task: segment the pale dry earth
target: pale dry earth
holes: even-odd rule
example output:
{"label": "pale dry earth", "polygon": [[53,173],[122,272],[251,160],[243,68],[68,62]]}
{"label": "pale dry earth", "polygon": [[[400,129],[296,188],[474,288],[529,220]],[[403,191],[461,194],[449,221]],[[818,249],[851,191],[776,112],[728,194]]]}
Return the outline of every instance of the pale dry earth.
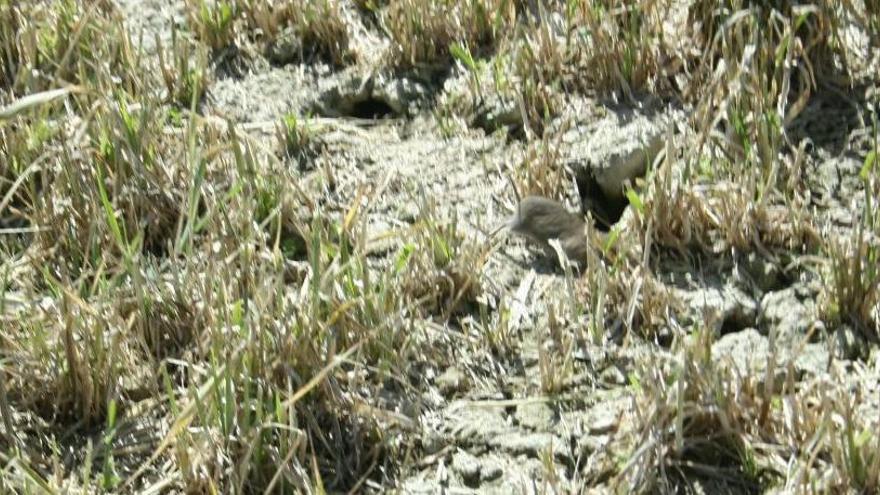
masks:
{"label": "pale dry earth", "polygon": [[[372,74],[368,63],[337,70],[320,62],[273,64],[257,53],[240,76],[217,73],[200,112],[234,123],[271,149],[276,122],[286,114],[311,114],[322,150],[305,168],[291,159],[285,164],[305,177],[328,166],[337,180],[331,194],[336,204],[350,204],[365,184],[379,189],[366,215],[369,235],[375,238],[371,261],[385,263],[396,247],[384,234],[408,227],[420,209],[429,206],[456,220],[467,235],[494,246],[482,273],[487,307],[510,310],[508,345],[489,355],[481,343],[485,327],[476,311],[467,309],[447,322],[423,321],[415,323],[448,357],[447,367],[424,366],[410,382],[416,384],[419,402],[404,401],[393,389],[376,399],[378,404],[405,417],[388,419],[388,429],[400,432],[418,446],[411,458],[400,460],[397,487],[402,493],[570,493],[590,486],[601,493],[620,460],[615,434],[627,428],[634,403],[628,377],[635,368],[666,358],[665,343],[610,337],[598,343],[583,339],[586,316],[575,309],[569,280],[538,250],[505,234],[491,238],[490,233],[506,223],[516,205],[516,195],[505,175],[509,165],[522,159],[526,145],[504,133],[469,127],[446,134],[431,111],[436,100],[466,84],[466,75],[457,70],[442,84]],[[803,338],[819,324],[816,301],[823,281],[806,263],[753,256],[719,263],[669,253],[657,275],[696,320],[711,312],[720,335],[712,350],[714,359],[731,359],[742,373],[764,373],[770,338],[776,338],[783,362],[791,356],[801,381],[846,379],[852,388],[874,398],[864,401],[863,417],[880,418],[880,370],[875,350],[853,329],[818,330],[808,342]],[[856,115],[864,110],[864,100],[828,93],[811,101],[796,129],[814,142],[808,157],[808,180],[815,200],[812,213],[820,224],[844,230],[852,228],[862,196],[857,176],[865,150],[866,125]],[[652,147],[642,134],[627,129],[615,116],[635,112],[654,135],[665,133],[670,119],[685,127],[679,109],[648,112],[628,104],[584,100],[574,112],[580,121],[566,136],[568,159],[577,166],[592,158],[606,167],[612,153],[628,147],[638,150]],[[185,22],[180,1],[120,1],[132,29],[143,29],[144,50],[150,54],[157,38],[167,44],[171,24]],[[555,397],[542,394],[541,360],[545,354],[567,366]],[[755,486],[706,480],[705,493],[755,493]],[[608,180],[618,183],[632,172],[619,162]],[[567,199],[573,210],[580,199],[574,183]],[[569,356],[558,345],[574,340]],[[621,222],[621,236],[626,235],[628,211]],[[561,340],[550,329],[569,335]],[[364,489],[380,490],[368,481]],[[369,51],[369,37],[360,40]]]}

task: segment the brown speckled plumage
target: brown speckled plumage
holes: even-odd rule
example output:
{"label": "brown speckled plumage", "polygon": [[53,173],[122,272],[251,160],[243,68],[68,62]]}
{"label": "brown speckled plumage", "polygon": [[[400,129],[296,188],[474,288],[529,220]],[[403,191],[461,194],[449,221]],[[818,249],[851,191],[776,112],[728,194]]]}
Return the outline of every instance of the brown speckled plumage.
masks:
{"label": "brown speckled plumage", "polygon": [[509,224],[510,230],[515,233],[525,236],[540,244],[546,249],[552,249],[549,243],[550,239],[559,239],[561,246],[571,261],[582,262],[586,259],[586,246],[585,223],[581,217],[570,212],[560,203],[546,198],[535,196],[528,196],[521,201],[514,217]]}

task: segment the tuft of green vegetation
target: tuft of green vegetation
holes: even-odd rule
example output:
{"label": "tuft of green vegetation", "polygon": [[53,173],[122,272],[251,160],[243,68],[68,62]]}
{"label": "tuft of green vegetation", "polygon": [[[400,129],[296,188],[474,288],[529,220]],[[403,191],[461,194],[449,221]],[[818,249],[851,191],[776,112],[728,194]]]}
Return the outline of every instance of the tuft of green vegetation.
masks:
{"label": "tuft of green vegetation", "polygon": [[210,48],[214,53],[218,53],[235,44],[237,35],[236,30],[236,19],[242,15],[237,2],[230,0],[186,0],[186,11],[190,27],[198,39]]}
{"label": "tuft of green vegetation", "polygon": [[241,9],[251,38],[263,40],[272,43],[284,37],[292,37],[289,41],[295,40],[305,56],[316,55],[322,59],[338,66],[348,65],[357,61],[358,55],[354,48],[351,36],[350,19],[345,11],[347,3],[336,0],[243,0]]}
{"label": "tuft of green vegetation", "polygon": [[447,0],[436,1],[428,0],[403,0],[390,3],[383,12],[382,23],[390,37],[393,64],[402,68],[434,68],[448,65],[452,57],[450,47],[463,46],[479,54],[491,53],[497,43],[507,35],[513,27],[515,19],[515,3],[511,0],[470,0],[462,2]]}
{"label": "tuft of green vegetation", "polygon": [[872,342],[880,342],[880,217],[877,206],[880,195],[880,167],[877,163],[878,150],[876,128],[875,124],[873,149],[867,153],[859,175],[862,183],[864,198],[860,214],[861,220],[849,235],[829,236],[824,245],[830,264],[826,272],[825,313],[832,323],[846,322],[858,329]]}

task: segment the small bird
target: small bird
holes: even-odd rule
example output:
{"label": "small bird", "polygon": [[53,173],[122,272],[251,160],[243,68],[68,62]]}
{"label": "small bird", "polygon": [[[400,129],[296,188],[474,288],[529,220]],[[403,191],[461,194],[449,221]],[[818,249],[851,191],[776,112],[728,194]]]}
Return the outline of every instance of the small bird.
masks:
{"label": "small bird", "polygon": [[554,252],[549,242],[552,239],[558,239],[562,248],[569,260],[575,263],[585,263],[587,256],[587,238],[585,229],[586,224],[580,216],[570,212],[560,203],[547,198],[536,196],[527,196],[521,200],[514,216],[508,225],[511,231],[535,241],[550,252]]}

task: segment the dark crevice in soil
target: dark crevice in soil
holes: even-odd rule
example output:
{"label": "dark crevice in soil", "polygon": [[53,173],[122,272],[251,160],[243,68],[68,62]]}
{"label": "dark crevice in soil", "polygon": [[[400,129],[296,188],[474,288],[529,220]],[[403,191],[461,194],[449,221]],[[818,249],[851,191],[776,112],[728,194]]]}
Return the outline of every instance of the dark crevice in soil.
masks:
{"label": "dark crevice in soil", "polygon": [[750,322],[743,318],[731,317],[727,317],[723,322],[720,329],[720,335],[723,336],[732,333],[736,333],[755,326],[755,322]]}
{"label": "dark crevice in soil", "polygon": [[351,107],[349,116],[357,118],[368,119],[380,119],[392,116],[394,112],[390,105],[383,100],[372,97],[361,101],[355,102]]}
{"label": "dark crevice in soil", "polygon": [[602,190],[595,178],[587,174],[579,174],[576,178],[578,193],[581,199],[582,212],[591,214],[594,220],[594,224],[598,230],[605,232],[609,231],[613,225],[619,221],[629,203],[624,199],[608,198]]}
{"label": "dark crevice in soil", "polygon": [[312,109],[315,114],[326,117],[335,118],[351,118],[377,120],[398,117],[397,113],[389,102],[372,94],[372,91],[363,91],[359,93],[339,94],[330,94],[323,97],[321,102],[317,102]]}

